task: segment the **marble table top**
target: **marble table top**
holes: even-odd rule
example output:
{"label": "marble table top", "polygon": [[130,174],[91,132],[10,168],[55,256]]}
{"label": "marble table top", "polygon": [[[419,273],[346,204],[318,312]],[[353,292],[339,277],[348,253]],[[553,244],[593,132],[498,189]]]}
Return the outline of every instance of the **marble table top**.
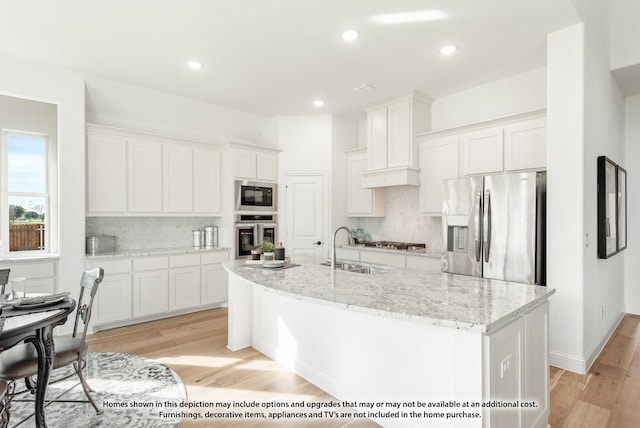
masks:
{"label": "marble table top", "polygon": [[371,314],[459,329],[488,333],[508,323],[531,308],[543,302],[554,293],[555,289],[539,286],[436,272],[429,272],[407,269],[388,268],[386,272],[371,274],[355,273],[339,270],[331,271],[330,267],[319,265],[324,259],[307,256],[296,256],[291,261],[302,266],[284,270],[260,269],[247,266],[245,260],[232,260],[223,264],[226,270],[263,287],[269,291],[286,294],[298,299]]}
{"label": "marble table top", "polygon": [[168,248],[136,249],[125,249],[112,252],[106,252],[86,255],[86,259],[93,259],[114,258],[146,256],[180,254],[214,252],[229,251],[232,249],[228,247],[170,247]]}

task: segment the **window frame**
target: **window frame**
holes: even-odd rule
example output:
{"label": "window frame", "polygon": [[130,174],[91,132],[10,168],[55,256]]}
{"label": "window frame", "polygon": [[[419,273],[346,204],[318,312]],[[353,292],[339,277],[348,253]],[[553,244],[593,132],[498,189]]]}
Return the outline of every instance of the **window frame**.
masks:
{"label": "window frame", "polygon": [[[52,228],[55,224],[52,214],[52,203],[54,199],[52,192],[55,188],[52,184],[53,172],[58,171],[54,166],[57,158],[56,151],[50,135],[46,133],[4,128],[2,132],[1,149],[0,183],[2,194],[0,217],[2,235],[1,256],[4,258],[8,257],[33,258],[52,254],[52,249],[56,245],[52,241]],[[9,161],[8,157],[9,144],[8,140],[12,136],[43,138],[45,145],[45,193],[33,192],[9,192],[8,173]],[[10,243],[9,226],[9,198],[12,196],[36,197],[45,199],[44,221],[45,231],[45,244],[43,250],[11,251],[9,247]]]}

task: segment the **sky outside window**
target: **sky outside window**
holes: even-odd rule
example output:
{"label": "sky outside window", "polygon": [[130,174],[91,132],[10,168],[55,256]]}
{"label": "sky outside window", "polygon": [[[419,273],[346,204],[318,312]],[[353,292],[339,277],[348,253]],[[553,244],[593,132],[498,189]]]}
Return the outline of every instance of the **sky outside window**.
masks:
{"label": "sky outside window", "polygon": [[18,135],[9,135],[8,140],[8,191],[11,193],[46,193],[46,139],[42,137]]}

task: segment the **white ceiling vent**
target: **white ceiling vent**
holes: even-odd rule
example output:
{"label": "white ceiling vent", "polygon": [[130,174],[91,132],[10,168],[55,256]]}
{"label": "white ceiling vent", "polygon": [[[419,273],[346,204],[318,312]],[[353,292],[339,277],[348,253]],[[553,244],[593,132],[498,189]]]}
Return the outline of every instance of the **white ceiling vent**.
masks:
{"label": "white ceiling vent", "polygon": [[363,83],[353,88],[352,89],[353,92],[360,93],[366,93],[370,92],[376,88],[371,84],[369,83]]}

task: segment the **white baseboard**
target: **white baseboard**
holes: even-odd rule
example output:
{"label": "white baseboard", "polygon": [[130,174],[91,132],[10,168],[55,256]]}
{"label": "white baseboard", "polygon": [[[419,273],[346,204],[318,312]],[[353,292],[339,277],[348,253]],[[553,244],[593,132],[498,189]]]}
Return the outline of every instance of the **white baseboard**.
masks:
{"label": "white baseboard", "polygon": [[620,313],[599,341],[598,340],[584,356],[578,356],[564,353],[557,351],[550,350],[549,355],[549,362],[552,366],[581,374],[586,374],[591,366],[615,331],[624,316],[624,313]]}

